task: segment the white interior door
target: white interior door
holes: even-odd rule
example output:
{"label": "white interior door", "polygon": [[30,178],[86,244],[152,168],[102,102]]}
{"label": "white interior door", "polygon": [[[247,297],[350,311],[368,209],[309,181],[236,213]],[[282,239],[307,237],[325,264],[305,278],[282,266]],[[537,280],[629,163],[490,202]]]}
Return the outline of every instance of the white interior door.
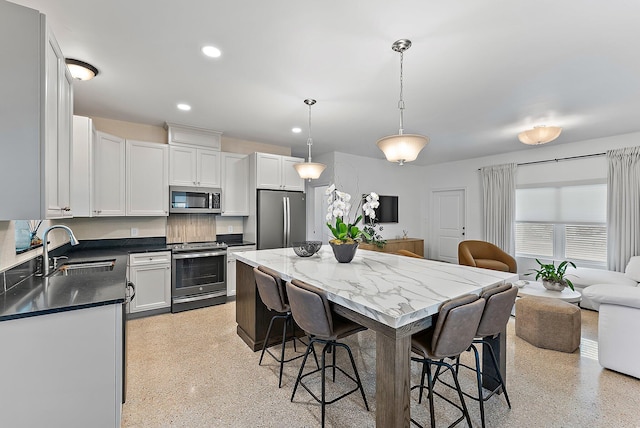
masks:
{"label": "white interior door", "polygon": [[310,222],[311,230],[309,231],[312,240],[322,241],[324,243],[328,243],[329,235],[329,231],[326,225],[326,215],[328,206],[327,197],[324,193],[329,186],[321,186],[317,187],[313,187],[313,200],[311,214],[312,221]]}
{"label": "white interior door", "polygon": [[457,190],[435,191],[432,192],[433,209],[433,253],[430,258],[457,264],[458,262],[458,255],[457,251],[459,242],[465,239],[465,189],[455,189]]}

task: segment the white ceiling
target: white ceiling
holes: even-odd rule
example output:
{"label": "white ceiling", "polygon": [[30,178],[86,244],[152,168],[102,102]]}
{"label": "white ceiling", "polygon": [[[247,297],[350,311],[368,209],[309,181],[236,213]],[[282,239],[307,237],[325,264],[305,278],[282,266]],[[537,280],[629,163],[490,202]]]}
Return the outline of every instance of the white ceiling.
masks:
{"label": "white ceiling", "polygon": [[[420,133],[432,138],[415,163],[427,164],[526,149],[517,139],[517,133],[538,123],[564,127],[562,135],[551,145],[640,131],[640,57],[638,53],[640,1],[529,0],[390,1],[386,0],[178,0],[13,0],[45,13],[66,56],[90,62],[101,71],[96,79],[75,84],[75,113],[156,125],[172,122],[223,131],[226,136],[292,147],[294,155],[306,156],[307,114],[306,97],[319,100],[312,110],[313,154],[337,151],[384,159],[375,143],[379,138],[398,132],[399,54],[391,50],[391,44],[399,38],[410,38],[414,46],[405,53],[405,133]],[[207,43],[219,47],[223,53],[219,59],[204,58],[199,49]],[[190,113],[176,110],[178,101],[192,105]],[[290,132],[293,125],[303,128],[301,135]]]}

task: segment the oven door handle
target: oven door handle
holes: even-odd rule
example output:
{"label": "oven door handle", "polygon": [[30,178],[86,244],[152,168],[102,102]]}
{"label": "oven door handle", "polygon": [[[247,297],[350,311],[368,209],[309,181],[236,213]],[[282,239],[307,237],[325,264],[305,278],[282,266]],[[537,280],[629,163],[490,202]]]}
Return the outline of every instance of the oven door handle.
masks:
{"label": "oven door handle", "polygon": [[226,250],[224,251],[202,252],[191,253],[187,253],[173,254],[172,257],[174,259],[185,259],[196,258],[207,257],[222,256],[227,254]]}

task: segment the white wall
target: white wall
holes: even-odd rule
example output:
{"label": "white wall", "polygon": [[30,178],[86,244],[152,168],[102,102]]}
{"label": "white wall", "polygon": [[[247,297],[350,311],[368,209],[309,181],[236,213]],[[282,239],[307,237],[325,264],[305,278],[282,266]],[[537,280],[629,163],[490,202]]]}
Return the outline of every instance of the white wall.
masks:
{"label": "white wall", "polygon": [[[359,195],[373,191],[382,195],[391,195],[398,196],[398,206],[399,223],[383,223],[384,230],[380,234],[386,239],[401,238],[403,230],[407,230],[409,237],[418,238],[423,238],[423,225],[426,220],[423,214],[422,192],[422,185],[423,167],[409,164],[402,166],[383,160],[336,152],[331,156],[314,159],[319,162],[334,161],[325,171],[319,182],[323,184],[335,183],[338,189],[351,194],[353,199],[357,200]],[[317,209],[312,214],[325,216],[326,212],[316,213]],[[356,206],[351,209],[354,215]],[[333,170],[333,175],[326,172]]]}
{"label": "white wall", "polygon": [[[430,246],[430,226],[428,216],[431,206],[431,191],[440,189],[467,188],[466,213],[466,239],[483,239],[482,190],[478,168],[486,166],[515,162],[519,163],[606,152],[606,150],[640,145],[640,132],[628,134],[559,145],[550,144],[534,147],[529,150],[428,166],[423,169],[423,181],[425,185],[421,195],[426,202],[425,209],[427,220],[423,224],[423,232],[427,239],[428,252],[434,251]],[[516,173],[517,185],[581,181],[601,181],[607,178],[607,164],[605,156],[598,157],[519,166]]]}

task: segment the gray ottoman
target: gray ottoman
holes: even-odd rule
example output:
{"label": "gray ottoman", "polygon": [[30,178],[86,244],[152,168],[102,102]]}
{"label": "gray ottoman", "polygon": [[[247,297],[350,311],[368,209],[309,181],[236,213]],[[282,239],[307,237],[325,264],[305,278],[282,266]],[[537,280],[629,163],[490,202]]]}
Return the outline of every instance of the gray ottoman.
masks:
{"label": "gray ottoman", "polygon": [[581,312],[578,306],[557,299],[538,297],[527,297],[516,300],[516,313],[515,328],[517,336],[537,347],[571,353],[579,348],[581,335]]}

